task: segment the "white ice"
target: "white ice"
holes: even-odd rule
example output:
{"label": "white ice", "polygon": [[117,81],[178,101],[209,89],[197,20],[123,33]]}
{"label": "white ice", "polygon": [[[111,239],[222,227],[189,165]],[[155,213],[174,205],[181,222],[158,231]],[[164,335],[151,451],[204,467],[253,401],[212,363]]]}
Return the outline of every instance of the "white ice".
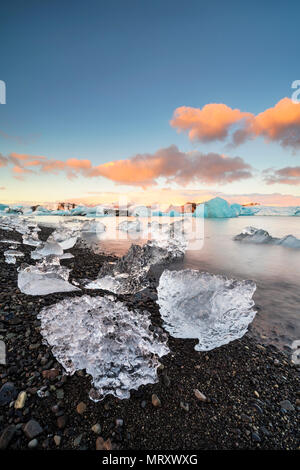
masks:
{"label": "white ice", "polygon": [[179,271],[173,271],[165,270],[160,278],[158,289],[158,298],[157,302],[160,308],[160,313],[164,322],[163,327],[173,336],[177,338],[197,338],[200,342],[195,346],[195,350],[200,351],[210,350],[234,340],[240,338],[246,333],[248,326],[254,319],[256,312],[253,308],[254,304],[252,297],[257,286],[251,281],[240,281],[228,279],[225,277],[188,269]]}
{"label": "white ice", "polygon": [[149,328],[151,324],[148,313],[135,310],[129,310],[124,303],[112,300],[110,296],[100,297],[85,296],[66,299],[49,307],[42,309],[38,316],[41,321],[41,333],[56,359],[64,368],[67,374],[73,375],[76,370],[85,369],[92,377],[93,388],[90,392],[90,398],[95,401],[103,399],[106,395],[111,394],[121,399],[130,398],[130,390],[137,389],[142,385],[157,382],[157,369],[159,365],[158,358],[169,353],[166,336],[159,330],[152,332]]}
{"label": "white ice", "polygon": [[58,257],[53,256],[49,256],[41,262],[34,265],[21,265],[18,271],[18,286],[21,292],[30,295],[45,295],[57,292],[65,292],[77,291],[81,290],[68,282],[69,274],[70,270],[60,265]]}
{"label": "white ice", "polygon": [[288,235],[284,237],[280,238],[272,237],[267,231],[250,226],[244,229],[240,234],[234,237],[234,241],[239,241],[245,243],[265,244],[274,245],[278,245],[296,249],[300,249],[300,240],[292,235]]}

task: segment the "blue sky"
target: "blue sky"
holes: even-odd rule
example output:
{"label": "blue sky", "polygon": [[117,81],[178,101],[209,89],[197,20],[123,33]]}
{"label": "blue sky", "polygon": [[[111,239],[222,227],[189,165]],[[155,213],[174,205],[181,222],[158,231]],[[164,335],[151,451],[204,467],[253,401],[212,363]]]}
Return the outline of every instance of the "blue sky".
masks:
{"label": "blue sky", "polygon": [[[275,142],[266,144],[261,137],[228,151],[224,142],[191,142],[185,133],[179,134],[169,123],[175,109],[181,106],[200,108],[209,103],[224,103],[231,107],[256,114],[275,105],[282,98],[291,96],[291,82],[299,78],[299,22],[300,4],[294,1],[280,2],[272,1],[236,2],[168,1],[71,1],[28,1],[5,2],[2,6],[0,38],[1,56],[0,79],[5,81],[7,88],[7,103],[0,107],[0,153],[5,156],[13,152],[20,154],[39,155],[64,161],[70,158],[88,159],[95,165],[116,160],[127,159],[139,153],[153,153],[174,143],[183,152],[196,151],[225,153],[232,157],[238,155],[258,170],[270,167],[279,168],[299,164],[299,153],[282,147]],[[85,194],[87,186],[91,190],[115,191],[121,189],[111,181],[102,177],[87,179],[83,177],[70,181],[63,175],[30,175],[23,181],[14,179],[9,168],[0,168],[3,199],[14,199],[15,192],[23,200],[37,198],[47,199]],[[257,175],[252,180],[237,182],[230,185],[211,187],[226,192],[278,192],[300,195],[299,187],[280,184],[266,186]],[[129,184],[120,188],[125,191],[131,189]],[[196,188],[206,189],[202,183]]]}

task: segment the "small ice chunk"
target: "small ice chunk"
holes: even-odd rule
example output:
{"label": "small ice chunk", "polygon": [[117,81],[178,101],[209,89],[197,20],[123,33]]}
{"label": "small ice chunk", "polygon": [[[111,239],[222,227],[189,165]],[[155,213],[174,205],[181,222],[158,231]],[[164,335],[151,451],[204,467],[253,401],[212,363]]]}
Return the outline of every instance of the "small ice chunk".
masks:
{"label": "small ice chunk", "polygon": [[106,225],[101,222],[94,220],[90,220],[92,221],[88,221],[83,224],[81,230],[82,232],[95,233],[102,233],[106,231]]}
{"label": "small ice chunk", "polygon": [[24,244],[32,246],[38,246],[42,243],[38,236],[38,233],[34,231],[28,234],[24,234],[22,237],[23,241],[23,245]]}
{"label": "small ice chunk", "polygon": [[[146,242],[143,246],[137,245],[132,245],[126,254],[115,263],[112,264],[109,262],[104,263],[99,272],[98,277],[95,281],[86,281],[84,287],[88,289],[105,289],[115,293],[125,294],[130,293],[135,293],[147,287],[149,283],[149,272],[152,267],[168,263],[177,258],[183,256],[184,251],[178,248],[177,242],[174,246],[165,240],[163,243],[155,240]],[[161,243],[165,246],[160,246]]]}
{"label": "small ice chunk", "polygon": [[5,262],[8,264],[16,264],[16,259],[24,256],[24,253],[21,252],[13,249],[9,249],[4,252]]}
{"label": "small ice chunk", "polygon": [[47,241],[49,243],[55,243],[59,245],[64,250],[72,248],[76,243],[78,238],[79,232],[76,230],[66,228],[66,226],[61,224],[58,229],[53,232],[52,233],[48,238]]}
{"label": "small ice chunk", "polygon": [[142,231],[142,223],[138,220],[132,221],[128,221],[126,220],[118,224],[118,230],[126,232],[138,232]]}
{"label": "small ice chunk", "polygon": [[84,296],[65,299],[58,303],[42,309],[38,316],[41,321],[41,334],[50,347],[56,359],[64,368],[68,374],[72,375],[77,370],[85,369],[92,377],[93,388],[90,393],[90,399],[98,401],[111,394],[121,399],[130,398],[130,390],[137,389],[142,385],[158,382],[157,369],[159,365],[158,358],[169,353],[166,335],[159,329],[150,330],[149,313],[135,310],[129,310],[123,302],[113,301],[112,296],[96,297]]}
{"label": "small ice chunk", "polygon": [[240,338],[246,333],[248,326],[254,319],[256,312],[253,308],[254,302],[252,298],[257,286],[253,281],[244,280],[240,281],[228,279],[224,277],[194,270],[187,269],[179,271],[173,271],[165,270],[160,279],[157,292],[158,296],[157,302],[160,308],[160,313],[164,323],[164,328],[173,336],[177,338],[197,338],[200,342],[195,346],[195,350],[200,351],[210,350],[234,340]]}
{"label": "small ice chunk", "polygon": [[56,242],[46,241],[46,242],[41,245],[41,246],[36,248],[36,250],[32,251],[31,254],[31,258],[34,259],[41,259],[50,255],[60,256],[63,255],[63,248]]}
{"label": "small ice chunk", "polygon": [[58,257],[50,256],[35,265],[21,265],[18,271],[18,286],[21,292],[30,295],[45,295],[57,292],[64,292],[79,291],[79,289],[68,282],[69,274],[70,270],[60,265]]}

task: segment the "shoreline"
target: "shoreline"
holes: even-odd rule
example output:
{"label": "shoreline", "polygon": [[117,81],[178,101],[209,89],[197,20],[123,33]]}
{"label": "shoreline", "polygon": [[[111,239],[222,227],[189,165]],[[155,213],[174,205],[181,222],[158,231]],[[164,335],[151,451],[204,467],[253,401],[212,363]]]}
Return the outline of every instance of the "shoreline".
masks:
{"label": "shoreline", "polygon": [[[46,345],[42,344],[37,314],[42,307],[55,303],[64,298],[87,294],[93,296],[104,295],[105,291],[91,291],[83,288],[81,293],[60,293],[43,296],[27,296],[19,291],[17,285],[17,265],[6,264],[2,254],[6,246],[0,245],[1,252],[0,265],[0,337],[6,343],[7,364],[0,366],[0,387],[9,382],[15,384],[11,387],[12,399],[7,403],[0,406],[2,418],[0,422],[0,445],[5,446],[5,430],[10,427],[12,437],[6,445],[7,449],[28,449],[28,445],[36,439],[34,449],[83,449],[92,450],[100,447],[124,450],[133,449],[154,450],[279,449],[296,450],[299,446],[299,432],[297,428],[297,413],[300,407],[299,365],[291,364],[285,354],[273,347],[260,344],[247,333],[243,338],[208,352],[197,352],[193,349],[197,340],[169,338],[170,354],[159,359],[163,366],[159,372],[159,381],[155,384],[140,387],[139,391],[133,391],[129,400],[120,400],[111,396],[96,404],[89,399],[90,379],[82,370],[71,376],[64,376],[61,368]],[[76,247],[69,250],[76,258],[60,261],[71,270],[70,279],[95,278],[104,260],[114,260],[113,256],[93,254],[88,250]],[[146,309],[151,315],[152,324],[162,326],[158,307],[153,299],[137,294],[114,296],[126,303],[129,308]],[[42,430],[32,439],[26,435],[26,424],[34,419]],[[27,396],[24,406],[18,409],[9,405],[21,391],[25,391]],[[0,230],[0,238],[21,240],[21,234]],[[21,262],[35,263],[29,256],[33,248],[23,244],[21,250],[26,254]],[[195,398],[194,389],[200,390],[208,399],[205,403]],[[42,228],[40,237],[43,241],[53,229]],[[161,405],[157,407],[152,404],[153,393],[159,398]],[[36,392],[43,387],[45,396],[41,399]]]}

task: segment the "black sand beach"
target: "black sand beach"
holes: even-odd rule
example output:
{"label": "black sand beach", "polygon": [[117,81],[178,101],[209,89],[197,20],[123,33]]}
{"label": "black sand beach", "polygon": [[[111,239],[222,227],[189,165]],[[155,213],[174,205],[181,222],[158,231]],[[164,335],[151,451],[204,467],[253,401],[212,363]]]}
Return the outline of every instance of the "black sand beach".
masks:
{"label": "black sand beach", "polygon": [[[169,337],[170,354],[161,359],[162,366],[159,372],[159,382],[153,385],[144,386],[132,393],[129,400],[120,400],[111,396],[98,403],[89,400],[90,378],[83,370],[72,376],[65,376],[48,347],[42,343],[37,315],[41,308],[67,297],[82,295],[77,293],[54,294],[45,296],[28,296],[19,292],[17,285],[17,265],[6,264],[2,253],[8,247],[2,244],[0,248],[0,336],[6,344],[6,365],[0,365],[0,449],[136,449],[159,450],[244,449],[275,449],[294,450],[299,448],[299,435],[297,416],[300,406],[299,366],[292,364],[289,358],[274,347],[260,345],[248,333],[241,339],[207,353],[194,351],[195,340],[180,340]],[[101,265],[108,256],[91,254],[89,250],[76,247],[70,250],[76,258],[60,262],[72,269],[70,279],[95,278]],[[154,325],[162,326],[154,290],[151,298],[140,296],[118,296],[131,308],[139,308],[149,311]],[[26,392],[26,399],[22,407],[16,409],[13,402],[21,391]],[[0,231],[0,237],[21,240],[21,234]],[[26,253],[24,262],[33,263],[29,255],[32,248],[22,244],[22,251]],[[90,291],[82,289],[82,293],[94,296],[103,295],[104,291]],[[199,400],[193,392],[196,388],[206,396],[206,401]],[[43,228],[39,238],[44,239],[50,234],[51,230]],[[42,388],[45,397],[39,397],[36,392]],[[152,399],[154,393],[159,400]]]}

